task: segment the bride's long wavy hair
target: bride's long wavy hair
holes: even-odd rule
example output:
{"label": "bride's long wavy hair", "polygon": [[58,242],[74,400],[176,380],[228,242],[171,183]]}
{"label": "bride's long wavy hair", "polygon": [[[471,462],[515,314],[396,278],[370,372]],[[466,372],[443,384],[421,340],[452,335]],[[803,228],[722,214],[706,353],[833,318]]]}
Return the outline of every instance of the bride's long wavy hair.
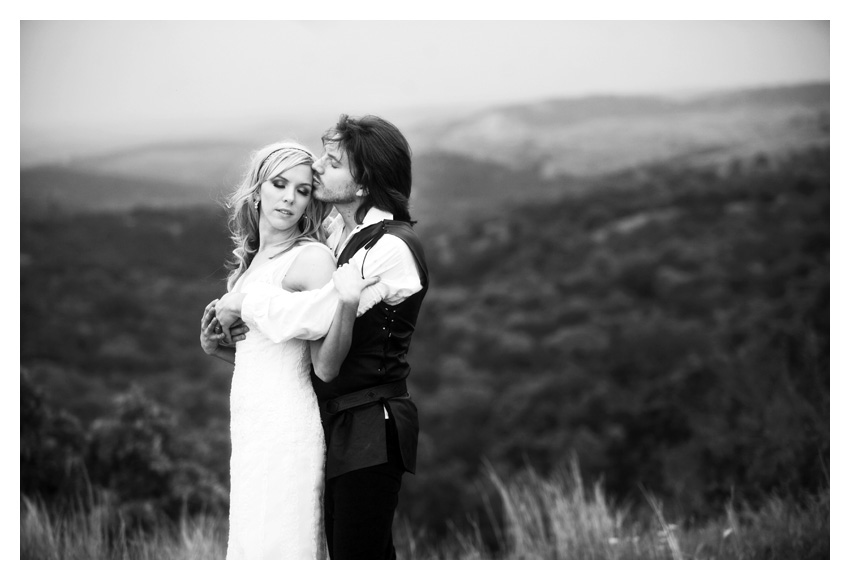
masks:
{"label": "bride's long wavy hair", "polygon": [[[233,258],[226,264],[230,272],[227,279],[227,290],[231,291],[238,277],[248,269],[259,247],[259,209],[254,207],[254,200],[264,182],[281,173],[299,165],[311,166],[317,159],[310,150],[294,141],[281,141],[264,147],[253,154],[246,172],[240,184],[228,197],[225,203],[228,213],[228,223],[231,239],[234,243]],[[310,241],[326,242],[327,236],[323,223],[332,210],[332,205],[318,200],[311,196],[310,202],[298,223],[299,235],[292,238],[281,248],[280,254],[299,244]]]}

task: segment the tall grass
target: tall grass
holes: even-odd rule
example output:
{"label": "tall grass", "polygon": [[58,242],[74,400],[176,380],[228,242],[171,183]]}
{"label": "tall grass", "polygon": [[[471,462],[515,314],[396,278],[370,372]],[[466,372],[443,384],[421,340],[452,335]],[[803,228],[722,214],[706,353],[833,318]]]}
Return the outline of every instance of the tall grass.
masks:
{"label": "tall grass", "polygon": [[502,480],[491,466],[487,468],[489,479],[498,491],[504,511],[503,553],[508,558],[577,559],[610,559],[617,556],[619,538],[623,532],[624,512],[613,508],[605,498],[600,483],[587,493],[574,463],[569,470],[561,468],[548,479],[541,478],[531,470],[527,470],[511,481]]}
{"label": "tall grass", "polygon": [[[758,507],[728,505],[725,514],[697,525],[668,520],[661,503],[648,492],[644,492],[647,505],[638,515],[627,507],[613,505],[599,482],[587,487],[583,481],[575,461],[544,478],[530,469],[509,477],[500,476],[492,466],[486,466],[482,492],[495,492],[497,506],[491,508],[487,524],[495,534],[497,547],[485,541],[480,522],[467,517],[462,525],[451,524],[449,537],[435,540],[402,518],[395,523],[395,538],[399,559],[829,559],[829,487],[798,502],[773,496]],[[177,524],[164,522],[148,531],[130,530],[117,510],[103,496],[68,509],[52,511],[41,502],[21,496],[21,559],[222,559],[226,552],[227,516],[183,516]]]}
{"label": "tall grass", "polygon": [[487,547],[478,524],[470,520],[464,530],[454,527],[450,539],[428,544],[406,521],[395,529],[400,557],[414,559],[802,559],[829,559],[829,488],[798,501],[772,496],[759,507],[727,505],[725,515],[695,525],[669,521],[659,500],[644,489],[648,509],[639,510],[652,516],[633,514],[628,507],[617,507],[605,495],[600,481],[587,488],[574,459],[569,466],[560,468],[545,479],[530,469],[508,478],[499,475],[491,465],[486,467],[486,480],[497,492],[501,504],[499,512],[490,516],[499,544],[495,551]]}
{"label": "tall grass", "polygon": [[97,501],[86,510],[81,502],[74,508],[52,511],[44,503],[21,497],[21,526],[20,539],[21,559],[223,559],[226,551],[227,520],[219,516],[182,517],[177,524],[163,522],[153,530],[129,530],[119,512],[106,501]]}

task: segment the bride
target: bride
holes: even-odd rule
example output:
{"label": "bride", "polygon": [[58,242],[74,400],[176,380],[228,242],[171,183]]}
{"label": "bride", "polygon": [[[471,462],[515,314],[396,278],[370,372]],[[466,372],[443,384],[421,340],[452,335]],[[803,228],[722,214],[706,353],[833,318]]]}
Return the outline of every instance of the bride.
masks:
{"label": "bride", "polygon": [[[313,153],[295,142],[278,142],[255,153],[242,183],[229,198],[229,224],[234,247],[227,291],[244,292],[256,283],[270,283],[292,292],[325,289],[325,303],[305,308],[303,324],[286,332],[259,324],[250,330],[240,321],[229,329],[222,329],[215,317],[215,299],[206,307],[201,322],[201,345],[205,352],[235,365],[230,399],[232,440],[228,559],[312,559],[325,557],[322,499],[324,480],[324,437],[316,398],[310,379],[311,363],[318,376],[335,377],[348,350],[361,290],[378,281],[377,277],[363,280],[353,266],[346,265],[337,270],[332,252],[325,244],[323,222],[333,207],[313,198]],[[327,329],[327,335],[317,340],[314,326]]]}

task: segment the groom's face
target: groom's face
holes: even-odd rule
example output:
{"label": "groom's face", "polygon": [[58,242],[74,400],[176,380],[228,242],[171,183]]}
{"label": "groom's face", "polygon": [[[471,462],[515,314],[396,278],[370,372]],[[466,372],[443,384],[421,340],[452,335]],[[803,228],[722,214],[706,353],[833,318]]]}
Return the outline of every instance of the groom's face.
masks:
{"label": "groom's face", "polygon": [[314,176],[314,187],[313,194],[316,199],[334,204],[341,204],[352,203],[360,199],[356,194],[358,187],[354,181],[346,152],[337,142],[329,141],[325,143],[323,155],[313,164]]}

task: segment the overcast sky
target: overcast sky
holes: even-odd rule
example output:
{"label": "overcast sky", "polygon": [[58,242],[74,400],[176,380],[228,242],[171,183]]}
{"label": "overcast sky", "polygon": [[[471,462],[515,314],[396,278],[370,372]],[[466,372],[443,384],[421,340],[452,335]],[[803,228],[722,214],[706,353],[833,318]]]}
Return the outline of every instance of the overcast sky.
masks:
{"label": "overcast sky", "polygon": [[829,80],[829,24],[825,22],[765,21],[379,21],[245,22],[223,21],[42,21],[21,23],[21,116],[22,148],[31,138],[79,134],[125,135],[204,129],[207,133],[249,120],[326,117],[331,121],[341,112],[378,114],[405,108],[490,104],[599,93],[654,93]]}

